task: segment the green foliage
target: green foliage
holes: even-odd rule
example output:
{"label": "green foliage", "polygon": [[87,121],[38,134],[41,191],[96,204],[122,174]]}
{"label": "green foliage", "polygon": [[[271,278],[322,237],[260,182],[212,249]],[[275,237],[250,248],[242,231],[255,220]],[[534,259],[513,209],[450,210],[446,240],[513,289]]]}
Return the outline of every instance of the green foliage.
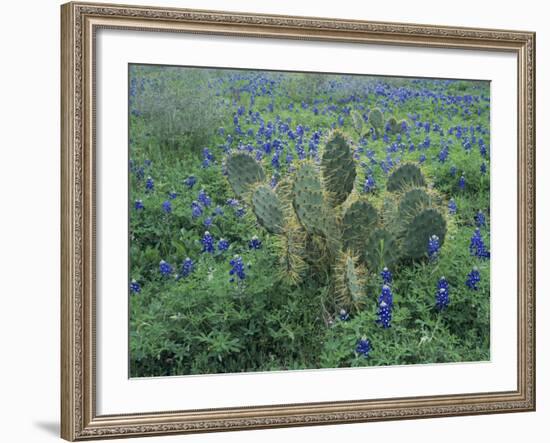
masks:
{"label": "green foliage", "polygon": [[384,123],[383,116],[382,112],[377,108],[374,109],[370,111],[368,120],[371,125],[375,130],[378,133],[382,131]]}
{"label": "green foliage", "polygon": [[432,235],[438,236],[441,245],[443,244],[446,232],[446,222],[441,213],[434,209],[430,208],[424,210],[417,215],[407,224],[403,242],[403,252],[405,257],[413,259],[419,259],[426,256],[427,252],[427,246],[429,239]]}

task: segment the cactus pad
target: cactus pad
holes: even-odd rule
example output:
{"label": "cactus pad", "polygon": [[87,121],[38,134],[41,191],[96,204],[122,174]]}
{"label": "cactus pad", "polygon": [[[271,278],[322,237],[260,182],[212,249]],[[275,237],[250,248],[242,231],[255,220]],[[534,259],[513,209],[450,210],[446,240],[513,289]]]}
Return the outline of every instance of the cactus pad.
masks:
{"label": "cactus pad", "polygon": [[403,252],[406,258],[417,259],[427,256],[427,251],[429,238],[433,235],[437,235],[442,246],[446,233],[446,222],[442,214],[436,210],[431,208],[424,210],[418,214],[408,223],[403,241]]}
{"label": "cactus pad", "polygon": [[298,219],[306,231],[311,234],[323,234],[325,231],[325,221],[324,200],[318,170],[312,163],[305,163],[301,165],[296,174],[293,185],[293,206]]}
{"label": "cactus pad", "polygon": [[344,248],[352,251],[358,255],[363,255],[366,248],[369,236],[374,229],[378,222],[378,214],[375,208],[369,203],[363,200],[357,200],[349,206],[343,217],[342,224],[342,236]]}
{"label": "cactus pad", "polygon": [[338,304],[342,307],[359,309],[364,302],[365,297],[364,292],[364,271],[357,263],[357,259],[350,252],[342,253],[338,259],[336,279],[336,292]]}
{"label": "cactus pad", "polygon": [[421,210],[429,206],[431,202],[431,198],[424,190],[419,188],[415,188],[410,190],[404,194],[399,203],[399,218],[402,220],[409,220],[413,218]]}
{"label": "cactus pad", "polygon": [[365,255],[366,261],[372,269],[381,269],[385,266],[391,267],[400,257],[400,251],[395,236],[385,229],[376,229],[370,236],[368,240]]}
{"label": "cactus pad", "polygon": [[400,191],[410,186],[419,187],[425,187],[426,183],[423,175],[419,167],[410,163],[399,166],[390,176],[387,183],[387,190],[391,192]]}
{"label": "cactus pad", "polygon": [[363,127],[363,119],[361,115],[358,111],[354,110],[351,113],[351,115],[353,126],[358,135],[361,135]]}
{"label": "cactus pad", "polygon": [[260,224],[268,231],[275,234],[281,234],[283,229],[284,219],[282,205],[276,193],[271,189],[270,185],[262,184],[255,189],[252,195],[252,208]]}
{"label": "cactus pad", "polygon": [[341,133],[335,132],[329,138],[324,148],[321,164],[325,188],[329,196],[332,205],[336,206],[344,202],[353,189],[356,173],[355,164],[351,147]]}
{"label": "cactus pad", "polygon": [[261,165],[250,156],[244,153],[236,153],[227,157],[227,161],[226,163],[228,180],[234,192],[240,198],[244,198],[251,189],[253,185],[264,180],[265,174]]}
{"label": "cactus pad", "polygon": [[383,127],[383,115],[379,108],[377,108],[370,111],[368,120],[373,127],[378,131]]}
{"label": "cactus pad", "polygon": [[388,126],[391,133],[394,134],[398,133],[399,131],[398,123],[396,119],[393,116],[388,119],[387,126]]}

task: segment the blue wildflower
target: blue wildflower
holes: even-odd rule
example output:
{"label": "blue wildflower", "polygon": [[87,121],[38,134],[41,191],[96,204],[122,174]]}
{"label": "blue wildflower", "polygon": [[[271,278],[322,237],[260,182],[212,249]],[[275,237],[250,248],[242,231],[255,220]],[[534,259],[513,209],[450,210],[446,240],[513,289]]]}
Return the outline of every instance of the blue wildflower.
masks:
{"label": "blue wildflower", "polygon": [[470,289],[474,290],[478,290],[478,284],[480,281],[480,275],[479,271],[477,267],[473,267],[472,271],[468,274],[466,282],[466,284]]}
{"label": "blue wildflower", "polygon": [[[230,260],[231,271],[230,269],[229,274],[232,276],[237,276],[239,280],[244,280],[246,277],[244,270],[244,266],[243,261],[241,256],[237,255],[236,254],[232,260]],[[235,277],[231,277],[229,282],[233,282],[235,281]]]}
{"label": "blue wildflower", "polygon": [[428,243],[428,255],[431,260],[433,260],[436,258],[440,248],[439,236],[433,235],[429,238]]}
{"label": "blue wildflower", "polygon": [[384,267],[380,274],[383,280],[383,282],[386,286],[387,285],[391,284],[392,280],[392,274],[387,267]]}
{"label": "blue wildflower", "polygon": [[212,235],[207,231],[205,231],[205,232],[201,241],[201,242],[203,246],[202,252],[213,253],[214,251],[214,239]]}
{"label": "blue wildflower", "polygon": [[209,227],[211,226],[213,222],[213,218],[211,216],[204,218],[203,224],[205,227]]}
{"label": "blue wildflower", "polygon": [[162,203],[162,208],[165,213],[170,213],[172,212],[172,208],[171,201],[169,200],[167,200]]}
{"label": "blue wildflower", "polygon": [[482,259],[490,259],[490,252],[487,250],[479,228],[477,228],[471,238],[469,247],[471,255],[475,256]]}
{"label": "blue wildflower", "polygon": [[358,342],[356,346],[355,351],[357,354],[361,355],[366,358],[367,356],[368,358],[370,351],[371,353],[372,347],[370,342],[371,341],[365,338],[363,338],[358,341]]}
{"label": "blue wildflower", "polygon": [[350,315],[349,314],[345,309],[341,309],[339,313],[339,317],[341,321],[346,321],[350,319]]}
{"label": "blue wildflower", "polygon": [[172,200],[176,198],[178,194],[175,192],[169,192],[168,195],[171,200]]}
{"label": "blue wildflower", "polygon": [[160,273],[164,276],[168,276],[169,275],[172,273],[172,267],[170,264],[163,260],[161,260],[159,264],[159,269]]}
{"label": "blue wildflower", "polygon": [[448,206],[449,214],[453,215],[456,214],[457,208],[456,202],[451,198],[448,204]]}
{"label": "blue wildflower", "polygon": [[457,168],[456,166],[452,166],[449,171],[452,177],[455,177],[457,173]]}
{"label": "blue wildflower", "polygon": [[484,215],[482,211],[480,209],[474,217],[477,228],[478,227],[484,227],[486,223],[486,220]]}
{"label": "blue wildflower", "polygon": [[136,200],[134,204],[135,211],[136,210],[143,210],[144,208],[144,206],[142,200]]}
{"label": "blue wildflower", "polygon": [[381,293],[378,300],[378,318],[377,322],[384,328],[391,328],[392,313],[393,301],[393,296],[391,290],[389,286],[385,284],[382,288],[382,292]]}
{"label": "blue wildflower", "polygon": [[136,294],[141,292],[141,287],[139,283],[134,279],[133,279],[130,284],[130,289],[131,293]]}
{"label": "blue wildflower", "polygon": [[214,157],[212,153],[210,152],[209,148],[205,147],[204,149],[203,147],[203,162],[202,164],[203,168],[207,168],[209,167],[211,162],[214,161]]}
{"label": "blue wildflower", "polygon": [[487,166],[485,162],[483,162],[480,167],[480,171],[483,175],[487,173]]}
{"label": "blue wildflower", "polygon": [[186,277],[192,273],[194,269],[194,263],[192,259],[188,257],[183,261],[180,271],[180,273],[177,277],[178,280],[183,277]]}
{"label": "blue wildflower", "polygon": [[450,301],[449,296],[449,286],[447,281],[443,275],[438,282],[436,294],[436,309],[440,311],[448,307]]}
{"label": "blue wildflower", "polygon": [[218,243],[218,250],[220,251],[224,251],[228,250],[229,246],[229,242],[225,239],[221,238]]}
{"label": "blue wildflower", "polygon": [[147,179],[146,184],[146,190],[149,191],[153,191],[154,189],[154,181],[150,175]]}
{"label": "blue wildflower", "polygon": [[195,176],[191,175],[192,176],[187,177],[184,182],[186,186],[191,190],[196,183],[196,181],[197,181]]}
{"label": "blue wildflower", "polygon": [[373,176],[369,174],[365,179],[363,190],[365,193],[369,193],[369,192],[373,191],[376,186],[376,183]]}
{"label": "blue wildflower", "polygon": [[259,240],[257,236],[253,236],[251,240],[249,242],[249,247],[250,249],[254,249],[256,250],[261,248],[262,244],[261,240]]}
{"label": "blue wildflower", "polygon": [[464,175],[461,175],[460,179],[459,180],[458,185],[461,190],[463,190],[465,189],[466,181]]}
{"label": "blue wildflower", "polygon": [[203,211],[201,206],[200,205],[197,201],[193,201],[191,205],[192,211],[192,217],[195,218],[199,217],[201,216]]}
{"label": "blue wildflower", "polygon": [[235,211],[235,216],[239,218],[243,217],[244,216],[246,211],[244,207],[237,207]]}
{"label": "blue wildflower", "polygon": [[198,195],[198,200],[206,207],[210,206],[211,202],[211,198],[209,197],[204,189],[201,189],[201,190]]}

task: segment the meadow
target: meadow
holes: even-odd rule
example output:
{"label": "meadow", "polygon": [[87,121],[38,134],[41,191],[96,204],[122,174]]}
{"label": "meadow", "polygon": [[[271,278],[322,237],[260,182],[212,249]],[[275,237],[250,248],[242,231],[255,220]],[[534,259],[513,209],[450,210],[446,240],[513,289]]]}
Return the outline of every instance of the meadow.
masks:
{"label": "meadow", "polygon": [[131,65],[129,71],[129,296],[130,376],[136,377],[483,361],[490,360],[490,83],[478,81],[405,78]]}

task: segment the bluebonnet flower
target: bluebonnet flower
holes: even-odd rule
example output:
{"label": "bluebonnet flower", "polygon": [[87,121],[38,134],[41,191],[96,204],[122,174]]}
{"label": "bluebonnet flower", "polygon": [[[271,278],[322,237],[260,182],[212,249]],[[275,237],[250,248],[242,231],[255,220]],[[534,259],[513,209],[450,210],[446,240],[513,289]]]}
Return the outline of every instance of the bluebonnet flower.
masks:
{"label": "bluebonnet flower", "polygon": [[198,195],[198,200],[206,207],[210,206],[211,202],[211,200],[204,189],[201,189],[201,190]]}
{"label": "bluebonnet flower", "polygon": [[146,184],[146,190],[149,191],[153,191],[154,189],[154,181],[150,175],[147,179]]}
{"label": "bluebonnet flower", "polygon": [[195,176],[191,175],[192,176],[187,177],[184,182],[186,186],[190,189],[192,189],[196,182],[197,181]]}
{"label": "bluebonnet flower", "polygon": [[339,313],[339,317],[341,321],[346,321],[350,319],[350,315],[349,314],[345,309],[341,309]]}
{"label": "bluebonnet flower", "polygon": [[449,286],[447,281],[443,275],[438,282],[435,300],[436,300],[436,309],[440,311],[448,307],[450,301],[449,296]]}
{"label": "bluebonnet flower", "polygon": [[136,200],[134,204],[134,208],[137,210],[143,210],[144,208],[144,206],[142,200]]}
{"label": "bluebonnet flower", "polygon": [[478,284],[480,281],[480,275],[479,271],[477,267],[473,267],[472,271],[468,274],[466,282],[466,284],[470,289],[474,290],[478,290]]}
{"label": "bluebonnet flower", "polygon": [[203,246],[202,252],[213,253],[214,251],[214,240],[212,235],[207,231],[205,231],[205,232],[202,239],[201,238],[201,242]]}
{"label": "bluebonnet flower", "polygon": [[486,174],[487,170],[487,166],[485,162],[483,162],[480,167],[480,171],[482,175]]}
{"label": "bluebonnet flower", "polygon": [[[246,278],[243,261],[241,256],[237,255],[236,254],[232,260],[230,260],[231,271],[230,269],[229,274],[232,276],[237,276],[239,280],[243,280]],[[233,282],[235,281],[235,277],[231,277],[229,281]]]}
{"label": "bluebonnet flower", "polygon": [[159,269],[160,273],[164,276],[170,275],[172,272],[172,267],[170,264],[163,260],[161,260],[159,264]]}
{"label": "bluebonnet flower", "polygon": [[387,285],[391,284],[392,280],[392,274],[387,267],[384,267],[380,274],[383,280],[383,282],[386,286]]}
{"label": "bluebonnet flower", "polygon": [[209,167],[211,162],[214,161],[214,157],[209,148],[205,147],[204,149],[203,147],[203,162],[202,164],[203,168],[207,168]]}
{"label": "bluebonnet flower", "polygon": [[186,277],[192,273],[194,269],[194,263],[192,259],[188,257],[183,261],[180,271],[179,275],[177,277],[178,280],[183,277]]}
{"label": "bluebonnet flower", "polygon": [[246,211],[244,207],[237,207],[235,211],[235,216],[239,218],[243,217]]}
{"label": "bluebonnet flower", "polygon": [[452,177],[455,177],[457,173],[457,168],[456,166],[452,166],[449,171]]}
{"label": "bluebonnet flower", "polygon": [[441,149],[438,155],[439,162],[443,163],[447,160],[449,153],[449,152],[447,147],[443,147],[445,148]]}
{"label": "bluebonnet flower", "polygon": [[370,352],[371,352],[372,348],[370,341],[371,340],[365,339],[367,338],[363,338],[358,341],[358,342],[356,346],[355,351],[357,354],[364,356],[362,357],[368,357]]}
{"label": "bluebonnet flower", "polygon": [[475,216],[475,222],[477,227],[484,227],[486,223],[486,220],[484,215],[482,211],[480,209]]}
{"label": "bluebonnet flower", "polygon": [[249,242],[249,247],[250,249],[254,249],[256,250],[261,248],[262,244],[261,240],[259,240],[257,236],[253,236],[251,240]]}
{"label": "bluebonnet flower", "polygon": [[428,255],[431,260],[434,260],[437,256],[440,248],[440,244],[439,237],[435,235],[433,235],[429,238],[428,243]]}
{"label": "bluebonnet flower", "polygon": [[168,195],[171,200],[172,200],[176,198],[178,194],[175,192],[169,192]]}
{"label": "bluebonnet flower", "polygon": [[463,190],[465,189],[466,181],[464,175],[461,175],[460,179],[459,180],[458,185],[461,190]]}
{"label": "bluebonnet flower", "polygon": [[199,217],[201,216],[203,211],[201,206],[200,205],[197,201],[193,201],[191,205],[192,211],[192,217],[195,218]]}
{"label": "bluebonnet flower", "polygon": [[172,212],[172,208],[171,201],[169,200],[167,200],[162,203],[162,208],[165,213],[170,213]]}
{"label": "bluebonnet flower", "polygon": [[220,251],[224,251],[228,250],[229,246],[229,242],[225,239],[221,238],[218,243],[218,250]]}
{"label": "bluebonnet flower", "polygon": [[376,186],[376,183],[373,176],[369,174],[369,175],[366,176],[364,184],[363,189],[365,193],[369,193],[369,192],[373,191]]}
{"label": "bluebonnet flower", "polygon": [[271,188],[275,188],[277,184],[277,177],[276,175],[272,175],[270,181],[270,186]]}
{"label": "bluebonnet flower", "polygon": [[237,199],[231,198],[232,199],[228,199],[226,203],[230,206],[234,208],[238,207],[240,203],[239,202]]}
{"label": "bluebonnet flower", "polygon": [[475,256],[482,259],[490,259],[490,252],[487,250],[480,232],[479,228],[477,228],[471,238],[470,245],[469,247],[471,255]]}
{"label": "bluebonnet flower", "polygon": [[425,154],[421,154],[420,158],[419,159],[419,163],[424,163],[426,160],[426,156]]}
{"label": "bluebonnet flower", "polygon": [[141,287],[139,283],[134,279],[133,279],[130,284],[130,289],[131,293],[136,294],[141,292]]}
{"label": "bluebonnet flower", "polygon": [[214,215],[216,216],[220,216],[224,215],[224,212],[222,208],[218,205],[214,210]]}
{"label": "bluebonnet flower", "polygon": [[449,214],[453,214],[452,215],[456,214],[457,208],[456,202],[451,198],[448,204],[448,205]]}
{"label": "bluebonnet flower", "polygon": [[392,314],[393,300],[393,296],[391,290],[389,286],[385,284],[382,288],[382,291],[379,297],[378,302],[378,318],[377,323],[379,323],[383,328],[387,328],[391,327]]}
{"label": "bluebonnet flower", "polygon": [[213,219],[211,216],[204,218],[203,225],[206,227],[210,227],[212,225]]}

